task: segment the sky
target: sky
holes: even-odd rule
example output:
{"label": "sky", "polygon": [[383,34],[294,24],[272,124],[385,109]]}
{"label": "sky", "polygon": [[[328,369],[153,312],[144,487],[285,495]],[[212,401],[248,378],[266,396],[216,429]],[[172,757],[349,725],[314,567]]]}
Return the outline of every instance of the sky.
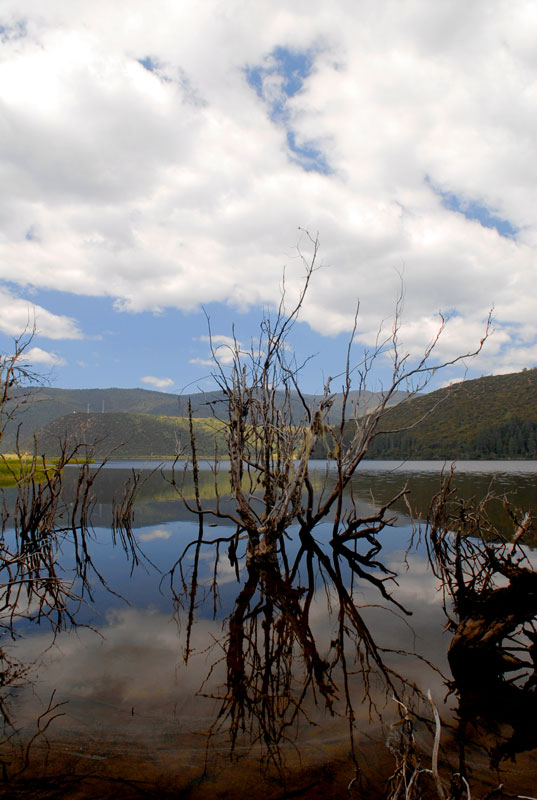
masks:
{"label": "sky", "polygon": [[[493,306],[494,330],[478,356],[434,375],[433,387],[462,378],[516,371],[537,365],[536,281],[537,227],[537,4],[530,0],[315,0],[224,0],[1,0],[0,23],[0,348],[10,354],[14,339],[36,325],[25,355],[46,382],[62,388],[139,387],[180,393],[212,386],[208,318],[217,355],[228,361],[231,335],[248,350],[264,315],[275,313],[285,276],[285,307],[290,310],[301,288],[316,236],[319,242],[317,266],[288,346],[299,364],[312,355],[300,375],[304,391],[314,392],[343,369],[357,305],[359,312],[351,358],[357,363],[390,333],[401,285],[405,296],[399,321],[400,354],[412,365],[436,334],[440,313],[449,319],[435,352],[436,364],[477,348]],[[370,382],[389,382],[390,356],[380,353]]]}

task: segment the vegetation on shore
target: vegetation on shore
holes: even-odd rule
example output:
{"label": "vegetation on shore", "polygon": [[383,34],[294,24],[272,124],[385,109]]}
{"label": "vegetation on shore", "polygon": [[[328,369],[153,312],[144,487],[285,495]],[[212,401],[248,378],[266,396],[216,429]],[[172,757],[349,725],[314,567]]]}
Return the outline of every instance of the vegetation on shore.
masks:
{"label": "vegetation on shore", "polygon": [[[31,481],[40,482],[46,480],[47,472],[54,471],[57,467],[59,462],[58,458],[48,458],[37,459],[29,455],[22,455],[15,453],[8,453],[0,455],[0,488],[6,488],[17,485],[22,481]],[[79,458],[74,458],[69,460],[69,464],[80,464],[85,462],[85,459]]]}
{"label": "vegetation on shore", "polygon": [[0,460],[0,488],[6,488],[10,486],[16,486],[22,478],[29,479],[32,477],[37,480],[43,480],[45,477],[45,468],[41,469],[37,472],[33,469],[33,460],[29,457],[20,457],[15,454],[4,454]]}

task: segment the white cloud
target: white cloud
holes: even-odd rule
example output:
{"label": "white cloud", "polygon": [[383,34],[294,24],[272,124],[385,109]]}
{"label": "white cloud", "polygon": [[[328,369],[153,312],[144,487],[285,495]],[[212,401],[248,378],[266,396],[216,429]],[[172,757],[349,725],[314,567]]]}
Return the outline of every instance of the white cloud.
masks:
{"label": "white cloud", "polygon": [[[516,363],[514,351],[520,344],[512,323],[534,326],[537,225],[534,194],[537,172],[534,131],[537,123],[537,15],[534,4],[519,0],[492,0],[486,3],[375,2],[289,3],[260,0],[250,7],[233,0],[226,4],[166,4],[157,17],[149,0],[65,4],[59,0],[3,0],[0,23],[7,26],[24,17],[28,36],[5,41],[0,59],[0,107],[5,123],[0,156],[4,200],[0,200],[0,277],[26,285],[113,297],[120,310],[190,309],[218,300],[240,308],[277,302],[283,265],[287,263],[288,303],[295,297],[303,266],[295,251],[299,225],[321,233],[322,254],[330,265],[316,274],[302,317],[328,336],[349,329],[356,299],[361,298],[360,340],[371,344],[379,319],[391,315],[398,283],[396,271],[404,267],[407,291],[406,316],[416,328],[408,334],[415,347],[425,343],[429,317],[437,310],[456,309],[459,320],[442,353],[451,353],[451,342],[473,343],[492,301],[503,333],[501,357]],[[247,82],[245,68],[266,65],[277,46],[312,53],[313,67],[299,92],[286,101],[281,76],[266,75],[264,97],[284,104],[286,124],[300,146],[308,143],[322,153],[332,171],[329,175],[301,169],[289,148],[286,129]],[[515,241],[445,208],[433,187],[486,207],[521,231]],[[138,62],[149,55],[159,67],[151,73]]]}
{"label": "white cloud", "polygon": [[205,366],[215,366],[215,360],[223,366],[227,366],[233,363],[237,353],[241,353],[242,344],[232,336],[221,334],[214,334],[210,336],[206,335],[198,337],[199,341],[210,343],[214,357],[208,358],[195,358],[190,360],[189,363],[198,364]]}
{"label": "white cloud", "polygon": [[146,533],[141,534],[137,537],[141,541],[147,542],[157,540],[167,540],[172,536],[172,532],[170,530],[162,528],[156,528]]}
{"label": "white cloud", "polygon": [[40,364],[50,366],[64,366],[67,362],[63,358],[52,352],[46,351],[38,347],[33,347],[33,348],[26,350],[23,357],[24,361],[27,361],[32,364]]}
{"label": "white cloud", "polygon": [[160,378],[152,376],[145,376],[140,379],[144,383],[152,385],[160,389],[165,389],[171,387],[175,382],[170,378]]}
{"label": "white cloud", "polygon": [[194,358],[193,359],[189,359],[189,363],[192,364],[197,364],[202,366],[213,367],[215,366],[215,362],[214,359]]}
{"label": "white cloud", "polygon": [[231,349],[240,348],[240,343],[233,337],[228,335],[218,334],[212,335],[205,335],[198,337],[199,341],[210,343],[215,347],[226,346]]}
{"label": "white cloud", "polygon": [[5,288],[0,287],[0,330],[8,335],[18,337],[25,333],[31,334],[34,326],[38,335],[52,339],[80,339],[83,335],[78,326],[76,320],[66,316],[53,314],[42,307],[15,296]]}
{"label": "white cloud", "polygon": [[[232,364],[238,356],[243,361],[252,358],[256,358],[263,354],[264,351],[259,349],[259,340],[252,341],[248,350],[239,340],[231,336],[220,334],[215,334],[210,336],[205,335],[197,337],[197,341],[211,343],[211,348],[210,357],[204,358],[197,357],[189,360],[189,363],[212,367],[217,363],[223,366],[228,366]],[[285,342],[282,342],[282,350],[292,352],[292,347]]]}

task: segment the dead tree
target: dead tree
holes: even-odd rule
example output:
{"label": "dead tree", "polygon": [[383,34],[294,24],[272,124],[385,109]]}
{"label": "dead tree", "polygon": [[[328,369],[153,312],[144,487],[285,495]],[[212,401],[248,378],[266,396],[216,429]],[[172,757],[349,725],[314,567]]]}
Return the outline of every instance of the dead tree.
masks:
{"label": "dead tree", "polygon": [[0,354],[0,445],[7,426],[15,420],[28,400],[26,389],[30,386],[39,382],[39,377],[26,358],[26,353],[32,342],[36,332],[35,328],[29,333],[24,333],[14,340],[13,352],[9,354]]}
{"label": "dead tree", "polygon": [[[199,485],[197,448],[193,430],[184,474],[173,476],[177,491],[198,519],[198,536],[185,549],[170,572],[170,581],[178,607],[187,613],[186,659],[190,658],[190,638],[199,591],[198,573],[201,548],[216,548],[213,593],[217,603],[219,554],[223,547],[242,585],[221,642],[227,669],[227,682],[219,696],[221,704],[216,728],[231,733],[232,750],[241,731],[248,734],[249,741],[261,741],[275,760],[279,758],[278,746],[306,710],[305,696],[319,697],[331,712],[339,694],[342,698],[342,712],[348,717],[353,745],[355,692],[350,685],[350,673],[360,673],[367,698],[373,672],[388,692],[398,695],[398,678],[389,670],[361,611],[355,592],[360,582],[375,586],[382,601],[406,613],[392,593],[396,576],[381,562],[381,531],[396,520],[388,514],[394,502],[405,495],[405,488],[373,516],[362,516],[352,491],[352,479],[365,455],[395,391],[401,388],[421,390],[437,370],[480,352],[489,328],[474,351],[440,364],[434,361],[434,350],[446,322],[441,318],[437,335],[415,363],[399,350],[402,298],[398,302],[391,332],[384,338],[379,334],[376,349],[354,362],[353,342],[357,323],[355,319],[341,376],[328,379],[322,394],[310,408],[300,388],[300,366],[294,361],[288,339],[300,312],[317,265],[319,242],[308,236],[311,252],[307,259],[299,250],[305,269],[303,287],[293,308],[287,312],[284,286],[278,311],[262,319],[259,339],[246,350],[235,339],[225,359],[220,360],[214,346],[215,380],[224,397],[214,415],[226,420],[227,451],[216,455],[213,469],[216,501],[207,507],[196,488],[193,504],[181,490],[181,480]],[[334,633],[327,653],[318,651],[310,622],[312,603],[324,587],[334,619]],[[374,410],[365,414],[364,392],[375,359],[389,353],[392,360],[392,379]],[[342,389],[343,401],[339,424],[326,423],[335,387]],[[226,459],[232,502],[224,504],[219,491],[220,459]],[[232,526],[232,533],[213,537],[206,533],[206,519]],[[325,478],[319,486],[312,473],[312,459],[321,456],[326,459]],[[299,542],[297,553],[290,558],[287,543],[291,536]],[[330,526],[329,544],[318,541],[322,526]],[[351,389],[358,388],[358,402],[351,403]],[[297,398],[301,408],[299,416],[293,412]]]}

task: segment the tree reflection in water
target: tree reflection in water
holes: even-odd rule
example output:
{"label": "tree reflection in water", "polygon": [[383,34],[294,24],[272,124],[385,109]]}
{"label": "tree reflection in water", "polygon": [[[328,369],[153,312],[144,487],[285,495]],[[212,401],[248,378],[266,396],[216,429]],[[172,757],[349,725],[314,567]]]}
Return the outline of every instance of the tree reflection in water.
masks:
{"label": "tree reflection in water", "polygon": [[[342,509],[342,519],[355,510],[363,521],[350,544],[333,539],[333,518],[309,536],[295,526],[272,554],[248,558],[246,536],[231,526],[210,527],[213,514],[201,514],[202,526],[168,577],[173,581],[182,629],[181,638],[189,663],[189,688],[198,689],[217,704],[211,727],[208,774],[215,774],[214,754],[225,752],[238,757],[250,748],[255,759],[261,748],[269,762],[276,765],[282,777],[293,760],[293,744],[309,765],[307,727],[318,724],[318,748],[326,748],[326,715],[335,714],[336,727],[350,725],[346,741],[355,748],[355,762],[367,773],[373,762],[371,749],[367,749],[368,715],[386,720],[385,741],[395,760],[387,796],[438,796],[431,770],[434,723],[431,705],[398,676],[411,674],[396,655],[379,646],[385,636],[368,605],[380,601],[403,618],[405,612],[388,598],[392,591],[397,601],[416,609],[406,589],[407,576],[395,577],[396,568],[379,545],[393,536],[385,525],[393,520],[392,507],[375,513],[354,493],[354,503],[349,492]],[[505,756],[533,746],[534,692],[529,675],[514,684],[502,673],[491,671],[491,664],[506,663],[495,642],[476,669],[479,650],[469,647],[462,649],[458,665],[450,658],[459,705],[460,729],[453,730],[447,717],[443,719],[438,771],[447,797],[467,797],[462,778],[450,788],[452,774],[465,775],[475,797],[482,797],[501,782],[510,789],[523,783],[504,778]],[[516,568],[522,540],[530,532],[527,521],[516,543],[501,541],[479,508],[452,503],[446,516],[443,502],[431,512],[428,535],[435,571],[446,584],[446,610],[454,624],[452,636],[476,617],[471,604],[451,609],[450,598],[457,590],[456,576],[463,568],[466,584],[481,597],[483,587],[491,588],[490,597],[505,605],[492,582],[491,565],[504,564],[507,557]],[[220,596],[227,607],[221,635],[218,622],[208,626],[205,602],[218,604]],[[493,771],[476,774],[476,763],[486,766],[475,745],[493,750],[501,775]],[[151,620],[146,619],[147,633],[137,646],[136,620],[123,638],[142,649],[150,643]],[[205,512],[213,505],[207,483],[212,477],[209,471],[200,480],[200,504]],[[191,471],[177,482],[191,505],[196,503]],[[449,531],[457,529],[457,519],[465,519],[470,537],[456,539]],[[212,653],[199,656],[206,645],[199,634],[209,632],[215,642]],[[224,496],[225,479],[219,489],[221,511],[229,514],[232,506]],[[231,568],[239,576],[234,600],[229,604]],[[531,641],[520,640],[530,656],[515,650],[513,655],[531,661]],[[121,694],[121,682],[106,689],[105,698]],[[532,595],[523,595],[528,617],[534,613]],[[374,758],[382,760],[383,736],[377,740]],[[355,776],[348,762],[342,771],[348,784]],[[166,660],[174,662],[173,641],[168,638]],[[319,487],[327,476],[311,474],[312,483]],[[387,639],[395,651],[403,646],[395,636]],[[360,782],[353,783],[353,796],[360,797]],[[56,720],[46,733],[53,733],[62,720]],[[476,524],[483,533],[483,541],[476,540]],[[212,668],[202,666],[206,657],[215,662]],[[436,701],[441,697],[437,682],[433,688]],[[149,652],[144,667],[152,670]],[[116,633],[103,631],[111,642]],[[337,478],[328,478],[327,491]],[[461,554],[457,567],[456,542]],[[97,686],[95,700],[102,700]],[[422,727],[425,716],[430,727]],[[369,788],[362,796],[373,796]]]}
{"label": "tree reflection in water", "polygon": [[503,501],[512,519],[512,534],[508,538],[501,534],[487,512],[491,504],[498,499],[491,491],[476,505],[459,498],[453,484],[452,470],[431,503],[427,532],[430,562],[443,587],[445,595],[444,607],[452,637],[447,654],[453,678],[449,685],[458,698],[460,773],[467,773],[466,750],[478,741],[488,751],[491,768],[498,769],[505,759],[515,760],[516,755],[537,748],[537,692],[537,573],[523,544],[535,533],[530,513],[522,514]]}
{"label": "tree reflection in water", "polygon": [[[12,490],[1,490],[2,526],[0,533],[0,712],[2,716],[2,735],[0,739],[0,762],[4,783],[11,786],[29,768],[33,745],[45,735],[48,729],[62,711],[53,691],[36,721],[32,735],[19,737],[19,722],[12,712],[11,701],[25,684],[33,679],[32,664],[19,660],[12,645],[31,624],[51,632],[50,648],[60,631],[77,628],[80,606],[92,602],[95,589],[99,584],[114,593],[96,564],[92,553],[94,533],[91,517],[94,502],[93,487],[105,463],[96,468],[92,463],[91,449],[77,446],[70,448],[64,443],[59,459],[50,464],[35,454],[23,459],[19,453],[11,472]],[[110,537],[114,544],[119,544],[133,567],[143,557],[129,524],[137,480],[127,483],[114,506],[114,517]],[[78,459],[75,492],[66,493],[64,479],[67,464]],[[67,568],[65,554],[70,551],[71,565]]]}
{"label": "tree reflection in water", "polygon": [[[297,365],[286,340],[303,303],[316,263],[318,241],[309,238],[312,249],[302,290],[290,314],[285,314],[284,296],[275,317],[262,320],[260,339],[246,352],[233,340],[224,359],[215,358],[215,378],[223,399],[213,410],[225,432],[227,453],[215,453],[212,500],[205,498],[191,411],[190,440],[184,448],[185,470],[175,470],[171,482],[185,508],[197,518],[197,534],[167,572],[179,619],[185,626],[185,661],[191,661],[197,610],[208,588],[217,608],[221,586],[221,553],[224,548],[239,589],[216,644],[216,659],[200,691],[218,702],[217,715],[210,728],[210,738],[226,737],[231,755],[260,744],[266,760],[284,774],[284,745],[294,742],[301,722],[314,723],[316,706],[346,719],[355,775],[349,775],[349,790],[359,791],[360,752],[356,742],[365,709],[381,721],[381,710],[388,697],[395,720],[387,745],[397,761],[386,792],[389,797],[470,797],[463,742],[456,783],[451,765],[439,759],[440,724],[435,707],[389,660],[396,650],[383,649],[367,621],[362,593],[404,617],[409,613],[396,597],[396,574],[382,558],[382,534],[395,520],[390,509],[408,498],[404,487],[371,513],[363,513],[353,488],[353,478],[397,390],[420,390],[443,364],[434,359],[434,349],[445,324],[415,363],[399,347],[401,296],[392,329],[374,350],[352,365],[356,319],[338,389],[342,398],[340,424],[329,426],[326,419],[334,400],[330,377],[321,396],[310,406],[299,389]],[[432,510],[427,534],[433,565],[457,614],[450,659],[462,717],[484,714],[486,695],[497,691],[503,706],[521,706],[520,696],[533,700],[534,675],[517,687],[504,678],[509,651],[503,640],[515,637],[533,659],[536,633],[529,625],[536,615],[534,572],[517,561],[518,543],[493,547],[483,533],[484,513],[473,518],[481,539],[475,548],[468,536],[476,531],[467,525],[453,540],[451,519],[442,496]],[[4,609],[12,609],[20,563],[26,571],[21,579],[38,605],[37,617],[77,622],[71,611],[71,586],[58,579],[57,568],[62,536],[75,547],[74,581],[91,597],[90,575],[101,581],[89,548],[92,475],[86,466],[75,489],[75,504],[66,509],[66,523],[57,526],[61,477],[30,498],[30,512],[15,517],[15,549],[4,546],[4,569],[9,577]],[[131,520],[138,483],[134,480],[112,512],[114,532],[132,562],[139,558]],[[365,384],[376,357],[391,357],[393,379],[373,408],[368,408]],[[320,640],[312,622],[313,610],[323,593],[331,626],[328,641]],[[531,742],[519,725],[505,748],[496,751],[496,761]],[[208,547],[214,550],[214,573],[209,588],[200,577],[200,565]],[[230,496],[223,498],[219,484],[219,463],[225,457]],[[319,482],[313,477],[312,458],[325,456],[328,467]],[[506,597],[513,603],[511,616],[497,624],[498,608]],[[418,722],[425,723],[430,745],[429,752],[417,743]],[[225,673],[221,691],[214,691],[210,678],[222,665]],[[215,522],[228,524],[231,533],[211,536]],[[510,582],[503,588],[493,583],[499,574]],[[466,735],[469,726],[461,725],[460,736]],[[474,676],[487,677],[482,687]],[[9,528],[6,510],[3,533]]]}
{"label": "tree reflection in water", "polygon": [[[375,587],[384,599],[404,613],[408,613],[385,587],[396,575],[380,561],[381,545],[378,536],[384,527],[393,523],[396,518],[386,516],[386,506],[373,516],[359,521],[354,517],[352,540],[332,541],[326,547],[306,529],[295,531],[300,543],[297,552],[290,556],[284,536],[275,551],[245,558],[244,574],[239,576],[239,549],[244,538],[239,532],[216,538],[205,538],[201,514],[198,538],[189,544],[170,574],[178,613],[187,617],[185,661],[191,656],[190,642],[200,590],[207,589],[198,582],[199,555],[202,547],[227,548],[227,556],[242,583],[232,609],[224,624],[224,634],[219,642],[226,668],[226,680],[222,694],[209,694],[221,701],[218,715],[211,733],[224,732],[228,735],[232,755],[240,737],[241,746],[263,745],[270,760],[281,766],[281,744],[294,740],[301,720],[307,719],[313,704],[318,702],[332,713],[340,713],[348,719],[351,749],[356,760],[354,743],[356,688],[359,676],[365,699],[374,707],[371,682],[381,683],[386,692],[399,698],[404,682],[384,661],[383,656],[362,614],[355,591],[363,592],[364,581]],[[327,612],[332,618],[330,641],[318,643],[309,615],[320,593],[325,595]],[[218,555],[211,587],[216,604],[218,600]]]}
{"label": "tree reflection in water", "polygon": [[[226,346],[225,358],[213,345],[216,382],[222,398],[211,403],[215,416],[224,426],[232,508],[222,507],[218,486],[218,454],[214,462],[214,505],[204,506],[200,489],[198,450],[190,408],[190,440],[186,447],[194,490],[187,498],[179,474],[172,480],[181,498],[198,520],[198,535],[171,569],[170,582],[178,606],[187,610],[186,660],[190,655],[190,640],[198,596],[199,553],[209,543],[205,533],[206,518],[231,523],[234,532],[213,542],[217,550],[226,545],[229,561],[239,577],[239,553],[244,562],[245,577],[221,643],[226,664],[227,680],[214,730],[229,730],[232,754],[240,736],[265,746],[270,760],[280,764],[280,742],[289,739],[300,717],[306,714],[310,694],[333,712],[339,689],[349,723],[351,750],[358,770],[355,746],[355,705],[349,683],[351,673],[359,673],[366,701],[373,710],[372,677],[396,700],[397,709],[405,708],[401,695],[405,683],[387,665],[364,618],[355,591],[357,580],[375,588],[379,600],[407,613],[387,588],[396,576],[382,563],[380,533],[392,521],[386,515],[392,505],[407,494],[404,488],[371,516],[361,515],[352,488],[354,476],[397,390],[422,390],[441,365],[433,353],[445,325],[442,317],[435,337],[416,361],[400,351],[402,292],[397,304],[393,325],[384,340],[380,333],[375,350],[354,361],[353,346],[357,325],[356,317],[339,386],[341,405],[340,424],[327,425],[327,417],[335,398],[330,377],[321,396],[311,404],[303,396],[298,381],[300,370],[287,339],[297,319],[315,269],[319,242],[306,235],[312,253],[307,261],[299,251],[305,270],[304,283],[290,314],[285,311],[285,293],[275,316],[262,319],[259,339],[246,351],[235,338]],[[310,611],[315,591],[324,589],[334,621],[333,639],[321,655],[311,630]],[[371,409],[367,403],[366,382],[376,358],[388,356],[392,363],[391,381]],[[311,461],[317,454],[328,458],[328,469],[318,486],[312,481]],[[299,544],[296,556],[288,557],[287,540],[293,529]],[[319,528],[326,524],[331,528],[328,546],[319,546]],[[185,558],[193,548],[192,574],[185,574]],[[213,589],[217,601],[217,556]],[[488,327],[474,354],[480,350],[488,334]]]}

